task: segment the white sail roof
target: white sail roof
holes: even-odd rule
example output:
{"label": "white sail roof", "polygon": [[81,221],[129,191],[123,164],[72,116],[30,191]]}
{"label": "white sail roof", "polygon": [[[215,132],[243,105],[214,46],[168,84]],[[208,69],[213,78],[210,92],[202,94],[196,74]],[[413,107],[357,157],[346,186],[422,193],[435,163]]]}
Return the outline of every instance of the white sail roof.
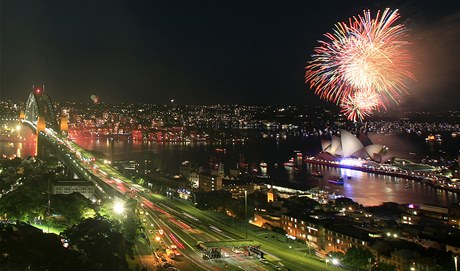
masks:
{"label": "white sail roof", "polygon": [[349,132],[345,130],[340,130],[341,136],[342,154],[344,157],[348,157],[363,148],[363,144],[359,141],[359,139]]}

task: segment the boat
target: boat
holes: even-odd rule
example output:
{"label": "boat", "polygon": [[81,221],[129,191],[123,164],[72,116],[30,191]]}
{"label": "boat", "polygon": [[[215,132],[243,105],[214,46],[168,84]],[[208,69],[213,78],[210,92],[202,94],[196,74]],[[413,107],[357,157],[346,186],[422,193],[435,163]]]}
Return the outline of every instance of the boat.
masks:
{"label": "boat", "polygon": [[265,179],[269,179],[270,177],[270,175],[265,175],[261,174],[263,175],[257,175],[257,178]]}
{"label": "boat", "polygon": [[431,133],[426,139],[427,142],[442,142],[442,139],[440,134],[432,135]]}
{"label": "boat", "polygon": [[319,171],[314,171],[310,173],[312,174],[311,175],[315,177],[319,177],[319,178],[323,177],[323,174]]}
{"label": "boat", "polygon": [[338,176],[335,176],[333,175],[329,177],[328,182],[333,184],[342,185],[344,184],[344,181],[342,177]]}

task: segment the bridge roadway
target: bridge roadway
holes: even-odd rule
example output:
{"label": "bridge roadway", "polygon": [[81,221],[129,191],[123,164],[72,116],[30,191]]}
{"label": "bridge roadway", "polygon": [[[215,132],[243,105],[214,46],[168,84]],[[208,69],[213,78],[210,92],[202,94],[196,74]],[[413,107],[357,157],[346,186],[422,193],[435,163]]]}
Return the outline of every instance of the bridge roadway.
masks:
{"label": "bridge roadway", "polygon": [[[44,144],[62,161],[73,170],[78,177],[93,182],[106,198],[135,199],[143,210],[141,218],[149,238],[151,250],[159,249],[160,245],[153,233],[161,229],[165,232],[161,240],[167,245],[176,245],[181,254],[173,259],[168,259],[169,262],[178,267],[183,271],[192,270],[256,270],[260,271],[279,270],[288,270],[280,261],[272,262],[263,262],[254,257],[245,257],[229,248],[224,249],[226,257],[219,260],[203,260],[201,252],[196,245],[199,241],[211,241],[216,242],[242,239],[242,229],[231,227],[223,221],[193,207],[176,200],[171,200],[159,195],[146,192],[143,188],[133,183],[108,164],[96,158],[89,152],[83,149],[73,142],[58,134],[53,130],[48,128],[39,134],[39,144]],[[307,258],[291,250],[286,250],[286,244],[277,242],[269,244],[266,240],[258,238],[256,234],[250,233],[248,237],[262,244],[267,251],[282,258],[282,262],[292,270],[311,270],[315,271],[328,270],[338,270],[331,266],[326,266],[322,263]],[[154,257],[152,251],[147,254],[139,255],[139,259],[151,270],[167,270],[164,268],[156,268],[163,261]],[[36,130],[35,124],[26,120],[23,123]]]}
{"label": "bridge roadway", "polygon": [[[134,185],[131,181],[125,178],[112,167],[97,159],[90,153],[80,147],[76,144],[58,134],[52,129],[46,128],[45,131],[40,132],[38,140],[40,145],[42,144],[51,150],[54,155],[68,167],[81,179],[93,182],[106,199],[114,197],[124,199],[129,196],[126,192],[134,192],[134,186],[131,190],[127,187],[130,185]],[[22,123],[24,123],[34,130],[36,130],[36,124],[26,120]]]}

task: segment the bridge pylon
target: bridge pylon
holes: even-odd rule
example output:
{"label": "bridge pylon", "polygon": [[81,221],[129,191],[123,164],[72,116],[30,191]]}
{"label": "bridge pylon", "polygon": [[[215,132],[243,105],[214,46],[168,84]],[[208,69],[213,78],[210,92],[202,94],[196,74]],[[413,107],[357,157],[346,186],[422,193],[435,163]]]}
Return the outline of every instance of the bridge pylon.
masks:
{"label": "bridge pylon", "polygon": [[46,127],[45,118],[39,116],[37,120],[37,126],[36,137],[36,157],[42,157],[44,154],[44,145],[43,147],[41,143],[40,145],[39,138],[40,132],[45,131]]}
{"label": "bridge pylon", "polygon": [[62,134],[63,136],[64,134],[64,136],[68,134],[68,120],[66,116],[61,116],[60,125],[60,130]]}

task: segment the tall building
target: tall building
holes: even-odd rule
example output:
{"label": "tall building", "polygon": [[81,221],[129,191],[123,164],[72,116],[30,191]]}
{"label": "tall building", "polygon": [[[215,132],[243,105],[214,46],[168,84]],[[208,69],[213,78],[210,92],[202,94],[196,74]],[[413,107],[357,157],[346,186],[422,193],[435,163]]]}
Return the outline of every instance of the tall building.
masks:
{"label": "tall building", "polygon": [[181,175],[185,180],[189,180],[190,175],[192,171],[191,163],[188,161],[183,161],[179,167],[179,172]]}
{"label": "tall building", "polygon": [[191,188],[198,188],[199,186],[199,173],[196,171],[191,171],[189,175],[189,176],[188,180]]}
{"label": "tall building", "polygon": [[[249,184],[235,184],[225,185],[224,190],[228,191],[232,194],[232,198],[237,199],[246,197],[245,196],[245,190],[247,194],[249,194],[253,193],[256,188],[256,186],[255,184],[251,183]],[[261,189],[259,188],[257,188],[257,189]]]}
{"label": "tall building", "polygon": [[211,174],[207,172],[203,172],[199,174],[199,189],[200,189],[207,192],[212,191],[216,191],[222,189],[222,177]]}

